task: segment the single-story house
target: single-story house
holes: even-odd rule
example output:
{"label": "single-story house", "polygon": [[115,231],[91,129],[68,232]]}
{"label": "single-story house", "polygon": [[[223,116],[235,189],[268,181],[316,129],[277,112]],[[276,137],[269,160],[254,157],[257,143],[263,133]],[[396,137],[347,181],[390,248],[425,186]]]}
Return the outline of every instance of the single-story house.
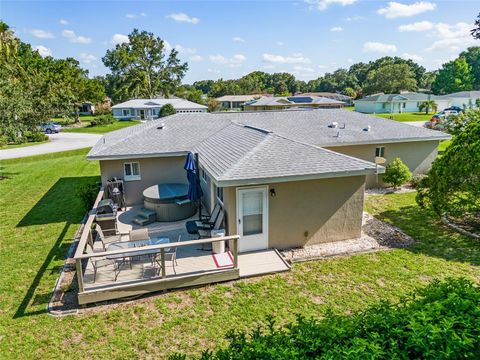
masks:
{"label": "single-story house", "polygon": [[295,96],[311,96],[322,97],[340,101],[344,102],[346,106],[352,106],[353,104],[353,98],[343,94],[338,93],[326,92],[310,92],[306,93],[296,93]]}
{"label": "single-story house", "polygon": [[252,94],[248,95],[225,95],[214,99],[219,102],[220,110],[241,110],[245,103],[257,100],[262,98],[266,95],[260,94]]}
{"label": "single-story house", "polygon": [[201,113],[192,115],[178,114],[105,134],[86,156],[90,160],[99,160],[102,184],[114,177],[123,179],[127,205],[142,204],[144,190],[153,185],[164,183],[188,183],[183,166],[188,152],[198,153],[198,159],[204,206],[211,211],[218,203],[224,208],[226,233],[240,235],[239,251],[243,252],[268,248],[288,248],[360,237],[365,187],[380,183],[384,168],[376,163],[385,158],[387,162],[398,156],[415,172],[425,172],[435,158],[439,141],[450,137],[443,133],[341,109],[319,109],[302,111]]}
{"label": "single-story house", "polygon": [[344,106],[344,102],[332,99],[314,96],[290,96],[286,97],[267,97],[257,100],[249,102],[244,104],[244,109],[256,111],[263,110],[274,110],[297,109],[331,108],[340,108]]}
{"label": "single-story house", "polygon": [[120,120],[134,119],[143,120],[151,120],[159,117],[160,110],[164,105],[169,104],[173,106],[177,113],[201,113],[207,111],[207,107],[181,98],[158,98],[154,99],[134,99],[112,106],[113,116]]}
{"label": "single-story house", "polygon": [[457,106],[461,108],[465,107],[468,109],[477,107],[477,102],[480,98],[480,91],[461,91],[463,92],[458,92],[441,96],[442,99],[449,101],[449,106]]}
{"label": "single-story house", "polygon": [[450,103],[449,100],[438,96],[420,93],[408,92],[397,94],[385,94],[381,93],[365,97],[361,99],[355,100],[355,111],[363,113],[391,113],[414,112],[420,111],[419,107],[422,102],[429,100],[433,100],[437,103],[439,111],[448,107]]}
{"label": "single-story house", "polygon": [[94,115],[95,113],[95,106],[93,103],[89,102],[85,102],[80,105],[78,109],[78,113],[81,115]]}

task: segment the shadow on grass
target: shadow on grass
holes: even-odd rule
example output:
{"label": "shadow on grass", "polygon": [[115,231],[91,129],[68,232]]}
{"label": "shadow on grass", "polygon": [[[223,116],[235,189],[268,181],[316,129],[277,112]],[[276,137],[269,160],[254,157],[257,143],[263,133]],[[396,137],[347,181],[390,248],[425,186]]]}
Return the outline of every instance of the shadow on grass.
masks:
{"label": "shadow on grass", "polygon": [[418,242],[413,245],[406,248],[409,251],[445,259],[450,261],[467,262],[473,265],[480,265],[480,247],[475,240],[455,232],[443,224],[439,218],[432,212],[412,205],[402,207],[397,210],[388,210],[375,215],[380,219],[392,223],[400,228],[406,233],[414,238]]}
{"label": "shadow on grass", "polygon": [[17,172],[6,172],[4,167],[2,166],[0,166],[0,180],[10,179],[14,176],[20,174]]}
{"label": "shadow on grass", "polygon": [[[52,292],[45,294],[36,294],[37,289],[47,271],[49,271],[49,275],[58,274],[60,268],[56,266],[51,267],[52,261],[63,260],[72,240],[71,238],[67,238],[67,234],[71,225],[79,224],[85,212],[83,205],[77,194],[77,190],[84,185],[98,182],[98,176],[89,176],[87,177],[74,177],[60,178],[23,218],[17,225],[17,227],[26,227],[36,225],[43,225],[57,223],[63,223],[63,229],[56,235],[52,233],[52,238],[44,239],[44,243],[39,242],[41,246],[45,245],[45,250],[49,250],[42,264],[38,270],[35,277],[29,287],[15,314],[14,318],[25,316],[37,315],[45,312],[45,308],[34,311],[28,311],[28,307],[30,303],[36,306],[48,303]],[[34,237],[31,241],[37,241]]]}

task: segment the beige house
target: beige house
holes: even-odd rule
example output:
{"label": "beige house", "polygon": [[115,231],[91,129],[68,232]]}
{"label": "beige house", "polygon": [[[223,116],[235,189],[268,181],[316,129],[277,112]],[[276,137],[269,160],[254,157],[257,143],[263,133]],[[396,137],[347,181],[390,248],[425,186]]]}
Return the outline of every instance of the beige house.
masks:
{"label": "beige house", "polygon": [[106,134],[87,155],[89,160],[99,160],[103,185],[111,177],[122,178],[125,182],[125,193],[127,205],[143,204],[143,191],[153,185],[165,183],[188,183],[183,166],[188,152],[198,153],[204,207],[211,211],[216,204],[220,204],[225,214],[224,227],[229,235],[239,235],[238,250],[244,252],[272,248],[288,248],[353,238],[360,236],[365,186],[379,186],[384,168],[375,164],[376,158],[385,158],[387,162],[398,156],[416,173],[426,172],[436,156],[439,141],[450,137],[446,134],[341,109],[321,109],[289,112],[257,112],[179,114]]}

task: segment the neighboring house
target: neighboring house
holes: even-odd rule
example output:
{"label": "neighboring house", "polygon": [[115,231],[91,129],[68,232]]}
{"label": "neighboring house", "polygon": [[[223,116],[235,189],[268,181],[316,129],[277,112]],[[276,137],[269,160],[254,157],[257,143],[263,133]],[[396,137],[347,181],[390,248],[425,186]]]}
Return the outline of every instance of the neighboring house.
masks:
{"label": "neighboring house", "polygon": [[243,105],[247,102],[250,102],[265,97],[261,94],[253,94],[249,95],[225,95],[214,99],[219,102],[219,106],[220,110],[242,110]]}
{"label": "neighboring house", "polygon": [[438,110],[442,110],[449,106],[449,100],[438,96],[420,93],[412,93],[404,92],[406,93],[394,94],[384,94],[382,93],[368,96],[361,99],[355,100],[355,111],[363,113],[391,113],[414,112],[418,112],[421,103],[428,100],[434,100],[438,106]]}
{"label": "neighboring house", "polygon": [[127,205],[142,204],[142,190],[159,183],[187,183],[184,164],[188,152],[198,153],[204,204],[210,211],[217,202],[223,206],[227,234],[240,234],[239,251],[243,252],[269,248],[288,248],[360,237],[365,187],[378,184],[384,168],[373,163],[377,157],[385,157],[387,162],[398,156],[416,173],[427,171],[436,156],[439,141],[450,137],[443,133],[340,109],[319,110],[263,112],[230,112],[197,114],[193,115],[179,114],[108,133],[94,146],[87,156],[88,160],[99,160],[102,183],[113,177],[124,178]]}
{"label": "neighboring house", "polygon": [[465,107],[466,109],[478,107],[476,104],[478,99],[480,99],[480,91],[462,91],[464,92],[459,92],[446,95],[439,97],[445,100],[449,101],[449,106],[457,106],[461,108]]}
{"label": "neighboring house", "polygon": [[78,111],[80,115],[94,115],[95,113],[95,106],[93,103],[89,102],[85,102],[79,106],[79,110]]}
{"label": "neighboring house", "polygon": [[344,102],[346,106],[352,106],[353,104],[353,98],[342,94],[337,93],[325,92],[310,92],[308,93],[298,93],[294,95],[297,96],[311,96],[322,97],[340,101]]}
{"label": "neighboring house", "polygon": [[289,96],[287,97],[268,97],[247,103],[243,106],[245,110],[282,110],[294,108],[306,108],[310,109],[317,108],[340,108],[345,105],[343,102],[327,98],[314,96]]}
{"label": "neighboring house", "polygon": [[160,99],[134,99],[112,106],[113,116],[120,120],[128,119],[151,120],[159,117],[160,108],[167,104],[171,104],[175,109],[177,113],[201,113],[207,111],[207,107],[181,98],[170,98],[168,99],[162,98]]}

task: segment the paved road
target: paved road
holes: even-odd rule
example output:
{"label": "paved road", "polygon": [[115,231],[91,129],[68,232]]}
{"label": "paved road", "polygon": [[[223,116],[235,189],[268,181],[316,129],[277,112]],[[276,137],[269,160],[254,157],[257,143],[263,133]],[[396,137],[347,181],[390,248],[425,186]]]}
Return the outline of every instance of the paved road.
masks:
{"label": "paved road", "polygon": [[423,123],[424,125],[425,121],[413,121],[411,122],[403,122],[406,124],[411,125],[417,127],[423,127]]}
{"label": "paved road", "polygon": [[50,141],[46,143],[42,144],[12,149],[0,150],[0,160],[25,157],[35,155],[51,153],[77,149],[91,147],[103,136],[96,134],[74,133],[60,133],[58,134],[53,134],[49,135]]}

